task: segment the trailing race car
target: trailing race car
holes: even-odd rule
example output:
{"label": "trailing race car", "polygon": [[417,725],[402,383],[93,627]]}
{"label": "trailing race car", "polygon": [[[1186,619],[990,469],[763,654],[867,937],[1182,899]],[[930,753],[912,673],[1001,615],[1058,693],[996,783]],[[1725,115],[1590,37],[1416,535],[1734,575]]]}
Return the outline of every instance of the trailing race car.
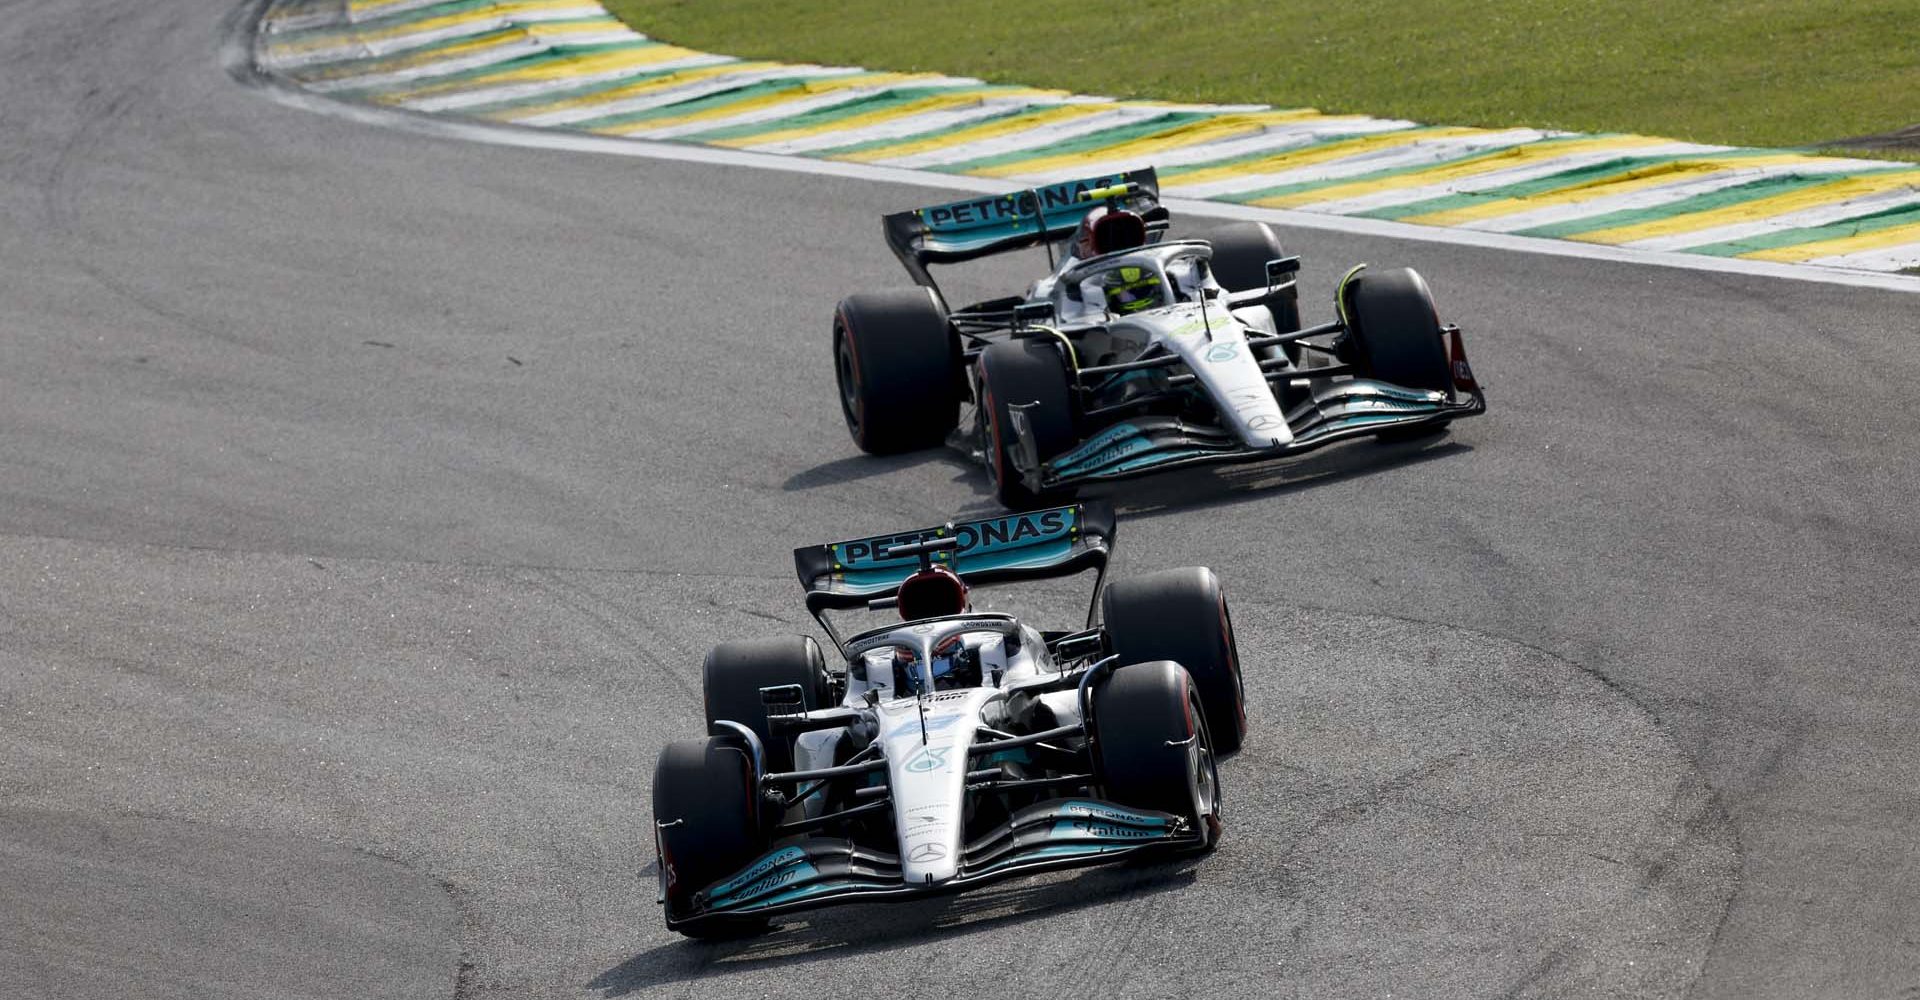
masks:
{"label": "trailing race car", "polygon": [[[1486,409],[1456,326],[1440,324],[1426,281],[1413,270],[1349,271],[1336,291],[1337,321],[1301,329],[1294,275],[1298,267],[1266,223],[1237,223],[1208,240],[1164,240],[1169,223],[1152,168],[889,215],[884,218],[887,241],[920,287],[847,297],[836,308],[833,337],[840,398],[849,431],[862,450],[879,455],[950,443],[985,463],[1000,501],[1015,509],[1064,500],[1077,485],[1198,463],[1264,460],[1367,434],[1422,434]],[[927,266],[960,262],[1034,245],[1046,245],[1052,270],[1021,295],[950,309]]]}
{"label": "trailing race car", "polygon": [[[1239,659],[1227,605],[1215,575],[1203,567],[1169,570],[1104,585],[1115,524],[1110,507],[1088,503],[795,550],[807,605],[837,649],[832,668],[809,636],[725,643],[712,650],[703,667],[707,739],[669,744],[660,754],[652,795],[666,925],[692,937],[763,929],[770,916],[842,901],[891,900],[965,889],[1004,877],[1157,853],[1211,850],[1221,833],[1217,757],[1239,749],[1246,727]],[[1005,614],[972,610],[971,586],[1073,573],[1097,572],[1086,628],[1049,632]],[[829,612],[855,609],[897,611],[898,619],[843,638]]]}

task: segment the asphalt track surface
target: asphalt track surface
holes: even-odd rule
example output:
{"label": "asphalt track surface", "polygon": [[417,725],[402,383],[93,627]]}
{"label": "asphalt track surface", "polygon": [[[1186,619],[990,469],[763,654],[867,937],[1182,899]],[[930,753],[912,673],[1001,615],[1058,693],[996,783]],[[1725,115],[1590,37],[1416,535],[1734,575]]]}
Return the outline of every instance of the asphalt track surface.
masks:
{"label": "asphalt track surface", "polygon": [[[1436,442],[1345,447],[1289,463],[1157,478],[1111,492],[1124,511],[1119,571],[1200,562],[1224,576],[1247,655],[1254,736],[1224,770],[1230,835],[1207,859],[1061,875],[913,906],[824,910],[750,943],[686,944],[663,931],[651,898],[648,783],[658,745],[697,732],[699,656],[720,637],[802,629],[789,548],[989,508],[983,476],[947,455],[856,458],[833,405],[825,320],[840,294],[904,280],[878,239],[877,214],[939,197],[926,188],[453,142],[293,110],[234,83],[217,56],[234,11],[218,0],[75,0],[5,6],[0,45],[0,860],[0,994],[8,997],[1143,996],[1486,996],[1911,997],[1920,993],[1915,714],[1920,540],[1914,512],[1920,300],[1910,295],[1320,233],[1296,234],[1313,321],[1349,262],[1416,265],[1464,326],[1494,409]],[[1025,280],[1032,261],[1003,261],[973,276],[990,286]],[[1071,592],[1049,585],[1031,600],[1065,615]]]}

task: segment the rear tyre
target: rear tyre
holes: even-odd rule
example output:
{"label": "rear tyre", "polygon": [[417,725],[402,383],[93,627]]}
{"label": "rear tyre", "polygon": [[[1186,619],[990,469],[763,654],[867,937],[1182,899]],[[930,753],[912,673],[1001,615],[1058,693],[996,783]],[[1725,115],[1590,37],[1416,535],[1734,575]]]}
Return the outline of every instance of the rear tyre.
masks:
{"label": "rear tyre", "polygon": [[693,895],[752,863],[769,847],[762,831],[750,756],[737,738],[718,738],[670,743],[663,749],[657,763],[653,787],[653,817],[669,926],[690,937],[726,937],[759,932],[768,926],[764,917],[726,918],[679,924],[690,912]]}
{"label": "rear tyre", "polygon": [[1170,813],[1190,818],[1205,838],[1201,849],[1212,849],[1221,831],[1217,761],[1198,694],[1187,671],[1175,662],[1162,660],[1121,666],[1093,692],[1091,712],[1096,763],[1103,794],[1116,804]]}
{"label": "rear tyre", "polygon": [[862,450],[872,454],[890,454],[940,445],[958,422],[960,351],[945,310],[929,289],[918,287],[849,296],[837,306],[832,330],[836,375],[843,414],[851,437]]}
{"label": "rear tyre", "polygon": [[714,647],[707,655],[702,673],[706,723],[711,733],[715,721],[730,720],[747,726],[755,732],[765,749],[768,771],[791,771],[794,759],[791,739],[774,739],[759,689],[779,685],[800,685],[805,710],[826,706],[832,695],[821,649],[810,636],[786,636],[773,638],[727,642]]}
{"label": "rear tyre", "polygon": [[1166,659],[1181,664],[1191,676],[1207,718],[1215,750],[1223,756],[1239,751],[1246,732],[1244,685],[1229,609],[1217,576],[1204,566],[1165,570],[1114,582],[1107,586],[1101,597],[1102,616],[1110,649],[1124,664]]}
{"label": "rear tyre", "polygon": [[1071,380],[1060,345],[1038,337],[992,343],[979,355],[979,380],[987,435],[986,446],[990,478],[1000,503],[1013,510],[1028,509],[1061,501],[1073,494],[1071,488],[1034,492],[1021,481],[1013,456],[1016,438],[1010,416],[1010,404],[1038,403],[1038,407],[1025,411],[1041,463],[1069,449],[1076,441],[1071,405]]}
{"label": "rear tyre", "polygon": [[[1214,250],[1210,266],[1217,281],[1230,292],[1267,288],[1266,266],[1267,262],[1287,256],[1277,235],[1267,223],[1232,223],[1215,231],[1208,239]],[[1289,288],[1272,294],[1265,303],[1272,316],[1275,333],[1293,332],[1301,328],[1297,290]],[[1264,348],[1262,352],[1263,359],[1280,353],[1276,348]]]}
{"label": "rear tyre", "polygon": [[1369,378],[1413,389],[1451,391],[1452,379],[1435,306],[1427,284],[1415,270],[1403,268],[1360,274],[1345,288],[1347,316],[1360,370]]}

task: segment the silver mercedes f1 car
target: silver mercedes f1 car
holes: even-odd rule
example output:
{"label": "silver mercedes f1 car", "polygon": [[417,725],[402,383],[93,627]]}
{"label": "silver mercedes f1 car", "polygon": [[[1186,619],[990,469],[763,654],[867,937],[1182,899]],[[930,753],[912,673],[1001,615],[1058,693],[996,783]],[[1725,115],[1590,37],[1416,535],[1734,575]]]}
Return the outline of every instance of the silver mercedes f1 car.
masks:
{"label": "silver mercedes f1 car", "polygon": [[[1265,460],[1360,436],[1421,434],[1486,410],[1457,326],[1441,324],[1425,280],[1411,269],[1348,272],[1336,291],[1337,320],[1302,329],[1294,274],[1299,266],[1264,222],[1223,228],[1212,240],[1172,240],[1151,168],[888,215],[884,220],[888,242],[919,287],[847,297],[835,310],[833,341],[840,400],[849,432],[862,450],[880,455],[949,443],[985,463],[999,500],[1016,510],[1065,500],[1082,484],[1200,463]],[[1051,270],[1022,294],[951,309],[927,269],[1036,245],[1046,246]]]}
{"label": "silver mercedes f1 car", "polygon": [[[1204,567],[1169,570],[1105,584],[1115,522],[1110,507],[1087,503],[798,549],[794,557],[809,608],[836,648],[831,665],[809,636],[726,643],[712,650],[703,667],[707,738],[669,744],[659,757],[652,793],[662,901],[667,926],[691,937],[753,933],[775,915],[846,901],[896,900],[965,889],[1010,876],[1158,853],[1210,851],[1221,834],[1217,759],[1240,748],[1246,727],[1239,657],[1227,605],[1216,576]],[[1090,572],[1097,573],[1085,627],[1054,631],[972,606],[972,587],[990,583]],[[882,611],[895,620],[843,637],[835,612]]]}

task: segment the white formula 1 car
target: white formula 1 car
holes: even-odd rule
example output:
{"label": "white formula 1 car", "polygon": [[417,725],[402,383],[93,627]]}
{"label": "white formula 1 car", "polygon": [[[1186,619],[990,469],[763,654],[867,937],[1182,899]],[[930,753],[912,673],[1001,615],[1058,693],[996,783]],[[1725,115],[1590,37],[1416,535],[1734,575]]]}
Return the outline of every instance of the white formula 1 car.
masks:
{"label": "white formula 1 car", "polygon": [[[885,216],[887,241],[920,287],[849,296],[837,307],[832,333],[842,414],[857,445],[873,454],[950,444],[986,464],[999,500],[1014,509],[1064,501],[1078,485],[1201,463],[1265,460],[1360,436],[1421,434],[1486,409],[1457,327],[1441,324],[1425,280],[1411,269],[1348,272],[1336,292],[1337,321],[1301,329],[1294,276],[1299,266],[1264,222],[1223,228],[1212,240],[1165,240],[1169,219],[1151,168]],[[951,310],[927,269],[1038,245],[1047,246],[1051,271],[1020,294]]]}
{"label": "white formula 1 car", "polygon": [[[1147,852],[1209,851],[1221,833],[1217,759],[1240,748],[1246,727],[1240,665],[1228,608],[1216,576],[1204,567],[1169,570],[1104,585],[1114,523],[1110,507],[1089,503],[800,549],[794,554],[809,608],[838,649],[831,668],[814,640],[803,636],[721,644],[703,667],[707,739],[669,744],[660,754],[652,792],[662,900],[668,927],[690,936],[752,933],[774,915],[843,901],[900,899],[959,890],[1018,874],[1120,860]],[[1087,627],[1054,632],[971,606],[971,585],[1085,572],[1098,572]],[[828,611],[877,608],[898,619],[842,638]]]}

